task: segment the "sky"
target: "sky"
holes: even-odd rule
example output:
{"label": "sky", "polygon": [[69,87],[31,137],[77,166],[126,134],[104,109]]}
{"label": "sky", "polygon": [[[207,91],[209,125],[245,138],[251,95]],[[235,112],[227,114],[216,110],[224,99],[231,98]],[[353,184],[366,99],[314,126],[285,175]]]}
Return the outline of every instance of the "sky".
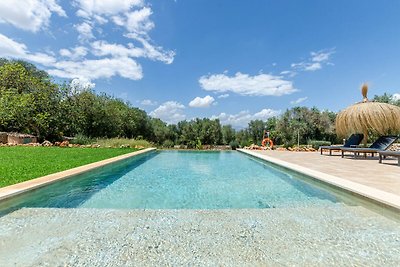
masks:
{"label": "sky", "polygon": [[149,115],[171,123],[198,117],[219,118],[222,124],[230,124],[237,128],[245,128],[250,120],[259,119],[265,120],[295,106],[317,107],[321,110],[338,111],[362,99],[360,89],[362,83],[367,82],[370,88],[369,97],[387,92],[400,100],[400,1],[394,0],[377,1],[345,0],[332,1],[326,0],[289,1],[255,0],[242,1],[214,0],[58,0],[1,0],[0,5],[0,57],[26,60],[47,71],[56,82],[71,82],[79,90],[88,88],[120,98],[146,111]]}

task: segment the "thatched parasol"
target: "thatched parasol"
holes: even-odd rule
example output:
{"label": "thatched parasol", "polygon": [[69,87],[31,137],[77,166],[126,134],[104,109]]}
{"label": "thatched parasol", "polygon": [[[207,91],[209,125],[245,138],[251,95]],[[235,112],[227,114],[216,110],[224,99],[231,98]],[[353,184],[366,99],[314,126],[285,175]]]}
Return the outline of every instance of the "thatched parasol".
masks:
{"label": "thatched parasol", "polygon": [[339,136],[344,137],[354,133],[364,133],[364,138],[363,143],[366,144],[369,131],[382,135],[385,135],[391,133],[400,133],[400,107],[385,103],[375,102],[369,101],[367,97],[368,87],[365,83],[362,88],[363,101],[355,104],[339,112],[336,118],[336,131]]}

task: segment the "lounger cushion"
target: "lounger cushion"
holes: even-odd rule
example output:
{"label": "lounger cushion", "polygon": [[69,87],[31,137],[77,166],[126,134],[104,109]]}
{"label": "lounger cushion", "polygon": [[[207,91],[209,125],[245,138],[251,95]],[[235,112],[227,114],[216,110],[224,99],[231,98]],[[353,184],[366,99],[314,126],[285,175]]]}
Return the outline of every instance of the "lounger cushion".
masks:
{"label": "lounger cushion", "polygon": [[354,145],[359,145],[363,139],[364,137],[364,135],[362,134],[352,134],[346,141],[343,146],[344,147],[350,147]]}
{"label": "lounger cushion", "polygon": [[377,149],[381,150],[385,150],[397,140],[399,138],[396,136],[382,136],[376,140],[369,148]]}

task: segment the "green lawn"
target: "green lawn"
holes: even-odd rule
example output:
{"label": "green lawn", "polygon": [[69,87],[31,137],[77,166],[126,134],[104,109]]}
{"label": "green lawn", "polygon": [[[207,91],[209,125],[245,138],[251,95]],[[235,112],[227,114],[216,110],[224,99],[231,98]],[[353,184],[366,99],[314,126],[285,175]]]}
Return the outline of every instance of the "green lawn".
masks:
{"label": "green lawn", "polygon": [[70,148],[48,147],[26,147],[17,146],[13,147],[0,147],[0,187],[2,187],[13,184],[50,174],[109,158],[136,151],[138,149],[132,149],[126,148],[122,149],[114,148]]}

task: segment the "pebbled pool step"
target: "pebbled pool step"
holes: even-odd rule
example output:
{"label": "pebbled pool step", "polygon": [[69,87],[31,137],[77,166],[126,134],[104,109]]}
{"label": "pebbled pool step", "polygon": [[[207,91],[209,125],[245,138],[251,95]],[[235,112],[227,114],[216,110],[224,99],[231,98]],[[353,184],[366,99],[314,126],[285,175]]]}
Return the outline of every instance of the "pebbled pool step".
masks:
{"label": "pebbled pool step", "polygon": [[21,266],[116,266],[137,265],[141,266],[184,265],[192,266],[207,265],[239,266],[244,265],[300,265],[315,266],[338,265],[400,266],[400,223],[388,219],[361,207],[337,204],[329,207],[318,207],[228,210],[132,210],[28,208],[19,210],[0,218],[0,266],[16,265]]}

